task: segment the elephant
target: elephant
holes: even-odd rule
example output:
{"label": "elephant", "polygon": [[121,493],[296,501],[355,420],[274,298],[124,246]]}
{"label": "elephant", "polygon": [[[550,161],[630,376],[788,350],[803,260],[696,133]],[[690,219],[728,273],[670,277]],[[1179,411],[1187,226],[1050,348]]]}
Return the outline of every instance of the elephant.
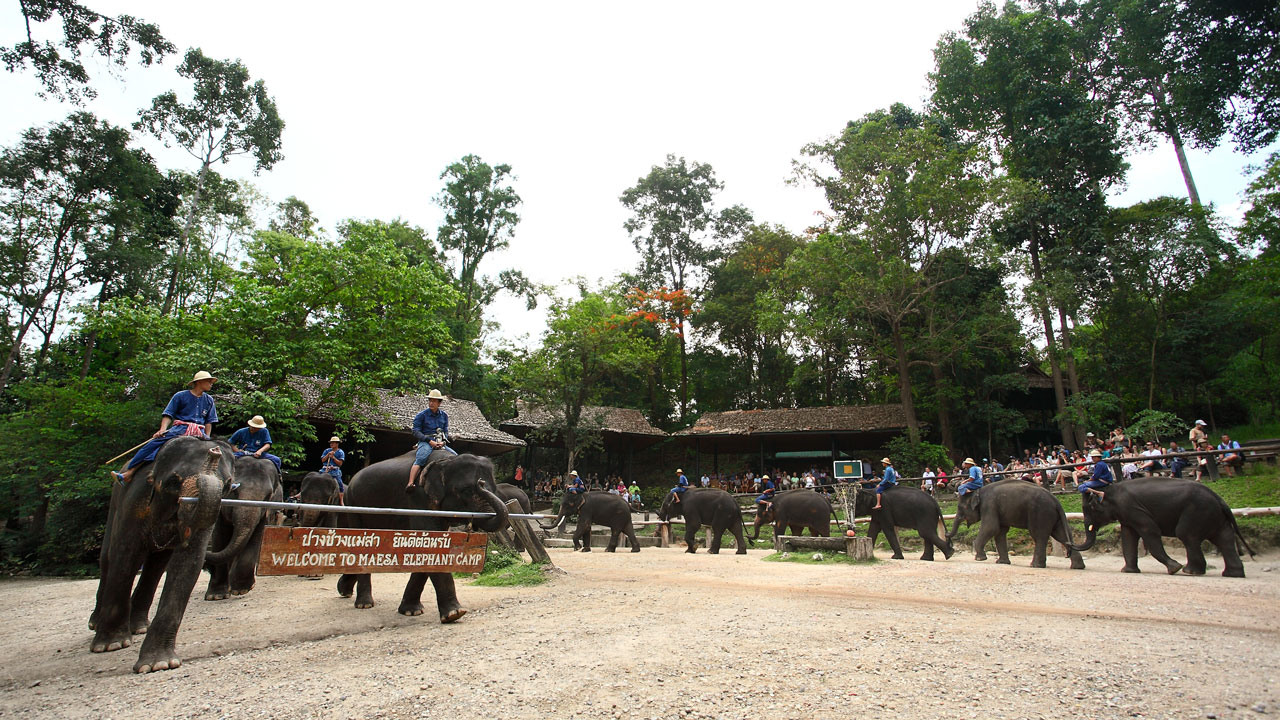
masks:
{"label": "elephant", "polygon": [[[892,559],[904,559],[895,527],[914,529],[925,543],[921,560],[933,561],[935,546],[948,560],[955,552],[949,537],[944,538],[945,528],[942,511],[933,496],[915,487],[894,486],[885,490],[882,496],[882,508],[875,510],[876,493],[858,488],[853,508],[856,516],[870,516],[868,534],[873,545],[882,530],[893,552]],[[942,534],[938,529],[942,523]]]}
{"label": "elephant", "polygon": [[800,535],[806,527],[813,536],[830,537],[830,520],[834,514],[828,497],[806,488],[785,491],[777,494],[769,505],[757,512],[754,522],[752,541],[758,540],[760,528],[766,524],[772,523],[775,528],[775,534],[781,534],[788,529],[791,535]]}
{"label": "elephant", "polygon": [[530,500],[527,494],[522,489],[515,485],[508,483],[498,483],[495,492],[504,502],[512,500],[517,500],[522,512],[526,514],[532,514],[532,508]]}
{"label": "elephant", "polygon": [[675,491],[669,492],[663,502],[658,514],[659,519],[667,523],[672,517],[683,516],[686,524],[685,539],[688,553],[696,553],[696,531],[703,525],[710,526],[712,537],[708,553],[719,554],[722,533],[727,530],[732,532],[737,542],[737,554],[746,554],[745,529],[740,509],[735,499],[724,490],[709,488],[691,488],[683,493],[678,503]]}
{"label": "elephant", "polygon": [[[1112,522],[1121,523],[1121,542],[1125,563],[1122,572],[1137,573],[1137,543],[1140,538],[1151,556],[1164,564],[1170,575],[1182,570],[1185,574],[1202,575],[1207,571],[1201,542],[1207,540],[1216,546],[1223,559],[1223,577],[1246,577],[1236,540],[1252,558],[1255,554],[1244,540],[1229,506],[1214,491],[1192,480],[1146,477],[1117,482],[1106,488],[1103,498],[1087,493],[1081,502],[1086,524],[1086,540],[1082,545],[1073,546],[1073,550],[1088,551],[1095,544],[1098,529]],[[1187,563],[1183,566],[1169,557],[1163,546],[1162,537],[1177,537],[1186,547]]]}
{"label": "elephant", "polygon": [[[301,504],[316,505],[331,505],[338,506],[340,501],[340,493],[337,479],[330,474],[312,471],[303,477],[298,497]],[[310,510],[297,510],[296,523],[297,527],[322,527],[333,528],[337,527],[341,508],[335,507],[334,511]]]}
{"label": "elephant", "polygon": [[641,552],[634,530],[630,505],[623,496],[601,491],[582,493],[565,493],[561,501],[560,513],[550,525],[542,525],[543,529],[551,530],[575,513],[579,518],[573,537],[574,549],[590,553],[592,524],[608,526],[611,531],[611,538],[605,552],[615,552],[621,535],[625,533],[630,542],[631,552]]}
{"label": "elephant", "polygon": [[986,560],[985,545],[994,536],[999,556],[998,563],[1008,564],[1007,532],[1010,527],[1025,528],[1031,534],[1034,544],[1031,567],[1046,568],[1046,549],[1050,537],[1066,546],[1071,569],[1085,569],[1084,561],[1072,544],[1071,530],[1062,506],[1054,495],[1042,487],[1015,479],[1006,479],[991,483],[960,498],[952,531],[946,536],[949,543],[958,532],[962,521],[968,524],[981,520],[981,526],[974,544],[975,560]]}
{"label": "elephant", "polygon": [[[406,485],[416,453],[411,451],[400,456],[369,465],[355,475],[346,488],[345,503],[352,506],[495,513],[492,518],[476,518],[469,523],[476,530],[492,534],[508,526],[508,512],[503,500],[488,489],[494,486],[492,462],[486,458],[464,454],[431,461],[423,469],[415,486],[406,492]],[[427,579],[433,583],[441,623],[453,623],[468,612],[458,603],[453,576],[447,572],[414,572],[406,585],[398,611],[402,615],[416,616],[424,613],[421,597]],[[346,527],[365,529],[447,530],[458,518],[343,513]],[[343,574],[338,581],[338,592],[343,597],[350,597],[355,589],[355,607],[361,609],[374,607],[370,574]]]}
{"label": "elephant", "polygon": [[[215,524],[210,549],[205,556],[205,565],[210,571],[210,580],[204,599],[208,601],[222,600],[234,595],[244,595],[254,587],[256,570],[262,545],[264,528],[276,515],[278,511],[252,507],[223,507]],[[284,499],[279,472],[272,461],[246,454],[233,460],[234,479],[228,499],[253,500],[280,502]]]}
{"label": "elephant", "polygon": [[[180,667],[181,660],[176,651],[176,635],[202,566],[224,492],[229,490],[234,476],[233,449],[223,441],[181,435],[163,444],[153,462],[142,465],[129,482],[113,487],[100,556],[100,576],[96,604],[88,625],[96,633],[90,645],[93,652],[114,651],[130,645],[131,635],[147,633],[133,671],[143,673]],[[148,624],[148,615],[161,575],[168,574],[153,623]],[[179,503],[179,497],[198,497],[195,503]]]}

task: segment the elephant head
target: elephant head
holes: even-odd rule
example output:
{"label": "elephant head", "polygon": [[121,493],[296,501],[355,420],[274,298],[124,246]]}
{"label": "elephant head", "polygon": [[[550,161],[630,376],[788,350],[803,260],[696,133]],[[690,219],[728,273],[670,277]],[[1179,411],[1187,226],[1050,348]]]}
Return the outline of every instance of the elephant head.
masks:
{"label": "elephant head", "polygon": [[870,515],[875,503],[875,493],[867,490],[855,484],[854,489],[855,494],[854,505],[854,512],[855,516],[865,516]]}
{"label": "elephant head", "polygon": [[[231,484],[226,493],[226,498],[261,501],[270,501],[280,486],[278,472],[271,461],[249,456],[236,457],[233,466],[238,482]],[[265,513],[270,512],[257,507],[236,506],[221,509],[224,519],[233,529],[233,533],[225,548],[209,551],[204,558],[207,564],[219,564],[228,562],[239,554],[247,544],[261,522]]]}
{"label": "elephant head", "polygon": [[[299,502],[303,504],[316,505],[332,505],[337,506],[339,502],[339,489],[337,479],[326,473],[312,472],[304,477],[299,494]],[[298,514],[297,525],[301,527],[315,527],[319,522],[326,511],[314,510],[299,510]]]}
{"label": "elephant head", "polygon": [[478,531],[492,533],[507,527],[509,522],[509,514],[505,504],[489,487],[494,487],[492,463],[488,459],[471,455],[459,455],[428,463],[423,472],[425,476],[424,486],[427,508],[444,510],[468,512],[493,512],[495,517],[472,519],[471,526]]}
{"label": "elephant head", "polygon": [[[172,525],[175,533],[172,539],[165,542],[164,533],[154,534],[165,547],[185,547],[195,532],[211,527],[217,519],[224,490],[229,487],[233,474],[230,447],[220,443],[213,444],[194,438],[178,438],[166,444],[162,451],[169,450],[162,456],[158,455],[153,472],[153,481],[156,492],[151,504],[151,517],[156,525]],[[194,497],[199,500],[194,503],[179,502],[182,497]]]}
{"label": "elephant head", "polygon": [[670,491],[664,499],[658,514],[658,518],[665,522],[674,517],[683,516],[683,511],[682,502],[677,502],[677,495],[675,491]]}
{"label": "elephant head", "polygon": [[561,524],[566,518],[579,512],[585,500],[586,493],[578,492],[566,492],[563,495],[560,502],[560,509],[558,515],[550,525],[539,525],[545,530],[549,530],[554,528]]}
{"label": "elephant head", "polygon": [[980,489],[967,493],[959,498],[954,522],[951,530],[946,537],[948,544],[957,535],[963,522],[967,525],[981,521],[981,511],[982,493]]}
{"label": "elephant head", "polygon": [[1096,542],[1098,529],[1117,520],[1115,501],[1107,498],[1100,498],[1092,493],[1085,493],[1082,498],[1082,511],[1085,517],[1086,535],[1085,543],[1078,545],[1071,545],[1072,549],[1078,552],[1083,552],[1091,549]]}

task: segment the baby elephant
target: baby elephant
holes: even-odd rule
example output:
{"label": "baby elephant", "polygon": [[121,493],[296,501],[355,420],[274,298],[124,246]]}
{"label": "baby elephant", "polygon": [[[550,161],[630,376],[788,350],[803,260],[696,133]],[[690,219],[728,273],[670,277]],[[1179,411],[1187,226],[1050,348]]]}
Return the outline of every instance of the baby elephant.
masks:
{"label": "baby elephant", "polygon": [[560,513],[551,525],[544,525],[543,529],[553,529],[569,516],[575,514],[580,517],[573,536],[574,549],[590,553],[591,531],[592,524],[608,526],[611,531],[611,538],[605,552],[615,552],[621,535],[625,532],[630,542],[632,552],[639,552],[640,548],[633,526],[630,506],[623,497],[606,492],[566,493],[562,499]]}

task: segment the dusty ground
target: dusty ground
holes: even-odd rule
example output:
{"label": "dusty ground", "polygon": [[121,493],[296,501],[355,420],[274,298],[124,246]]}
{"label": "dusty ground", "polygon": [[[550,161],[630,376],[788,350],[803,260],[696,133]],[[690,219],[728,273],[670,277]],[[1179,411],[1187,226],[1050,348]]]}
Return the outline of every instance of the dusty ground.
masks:
{"label": "dusty ground", "polygon": [[138,645],[115,653],[91,655],[86,624],[97,581],[11,580],[0,583],[0,717],[113,718],[143,717],[300,718],[850,718],[876,716],[911,718],[1259,718],[1280,715],[1280,554],[1247,563],[1245,580],[1210,577],[1168,577],[1156,562],[1143,557],[1144,575],[1122,575],[1119,557],[1092,556],[1085,572],[1068,571],[1064,558],[1051,558],[1049,570],[1031,570],[1024,555],[1008,566],[974,562],[967,552],[945,562],[887,561],[869,566],[786,564],[760,561],[765,552],[691,556],[674,549],[646,549],[638,554],[551,552],[566,573],[536,589],[459,587],[470,614],[453,627],[394,613],[405,576],[375,576],[376,609],[358,611],[334,592],[334,579],[262,578],[249,596],[206,603],[198,586],[179,637],[180,669],[143,676],[131,674]]}

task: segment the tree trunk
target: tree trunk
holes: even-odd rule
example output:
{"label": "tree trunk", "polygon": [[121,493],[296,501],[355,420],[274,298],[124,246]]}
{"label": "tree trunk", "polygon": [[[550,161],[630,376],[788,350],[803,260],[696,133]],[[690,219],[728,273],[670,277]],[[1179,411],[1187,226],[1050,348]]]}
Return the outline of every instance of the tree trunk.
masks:
{"label": "tree trunk", "polygon": [[1162,84],[1158,81],[1153,81],[1153,89],[1149,94],[1156,108],[1158,118],[1163,127],[1165,133],[1171,140],[1186,187],[1190,201],[1194,207],[1201,208],[1201,201],[1189,166],[1180,132],[1169,113],[1167,103],[1167,95]]}
{"label": "tree trunk", "polygon": [[21,353],[22,344],[35,318],[34,312],[19,328],[14,339],[4,366],[2,371],[0,371],[0,392],[6,388],[17,360]]}
{"label": "tree trunk", "polygon": [[174,259],[174,265],[171,272],[162,309],[162,315],[167,316],[173,307],[177,293],[177,285],[185,258],[190,235],[198,210],[211,162],[207,160],[202,163],[192,204],[188,212],[179,241],[179,246]]}
{"label": "tree trunk", "polygon": [[900,397],[903,407],[910,442],[914,445],[920,442],[919,424],[915,413],[912,395],[912,390],[907,353],[901,330],[896,322],[891,325],[892,338],[897,356],[896,361],[899,378]]}
{"label": "tree trunk", "polygon": [[[1051,373],[1059,419],[1058,423],[1064,445],[1074,450],[1076,446],[1070,424],[1065,418],[1066,400],[1061,371],[1058,361],[1056,343],[1047,302],[1042,298],[1036,298],[1036,310],[1042,321],[1047,344],[1047,353],[1050,361]],[[1029,243],[1029,248],[1032,267],[1033,282],[1043,287],[1043,276],[1039,258],[1038,241],[1033,238]]]}
{"label": "tree trunk", "polygon": [[[1068,387],[1072,395],[1078,395],[1081,391],[1074,354],[1072,347],[1071,335],[1068,315],[1060,305],[1057,309],[1060,323],[1060,330],[1067,371]],[[1072,424],[1072,430],[1078,447],[1084,447],[1086,428]]]}
{"label": "tree trunk", "polygon": [[681,369],[680,390],[680,419],[683,424],[687,415],[688,404],[687,369],[687,353],[685,333],[685,322],[682,315],[678,324]]}
{"label": "tree trunk", "polygon": [[938,424],[940,437],[942,444],[950,453],[954,453],[955,449],[950,412],[949,400],[944,389],[945,379],[940,363],[932,363],[930,367],[932,372],[937,400]]}
{"label": "tree trunk", "polygon": [[1158,333],[1153,332],[1153,337],[1151,343],[1149,378],[1148,405],[1147,410],[1153,410],[1154,404],[1154,391],[1156,379],[1156,368],[1158,337]]}

